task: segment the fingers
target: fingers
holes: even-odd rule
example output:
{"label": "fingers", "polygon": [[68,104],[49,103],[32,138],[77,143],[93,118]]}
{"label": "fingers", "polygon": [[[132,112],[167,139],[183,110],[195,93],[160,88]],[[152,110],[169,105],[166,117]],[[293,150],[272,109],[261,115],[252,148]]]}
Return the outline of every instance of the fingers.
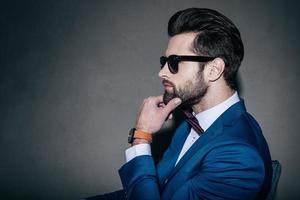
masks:
{"label": "fingers", "polygon": [[181,100],[180,98],[173,98],[173,99],[169,101],[169,103],[165,106],[164,111],[168,113],[166,114],[168,114],[172,111],[178,106],[180,105],[182,101]]}
{"label": "fingers", "polygon": [[170,112],[174,110],[177,106],[181,104],[181,99],[179,98],[174,98],[167,103],[169,104],[165,105],[163,102],[163,95],[159,95],[161,96],[155,96],[149,97],[143,101],[145,102],[144,103],[148,102],[149,103],[153,105],[155,105],[160,108],[164,108],[162,109],[166,116],[169,115]]}
{"label": "fingers", "polygon": [[173,114],[171,112],[168,117],[168,121],[169,120],[173,119]]}
{"label": "fingers", "polygon": [[161,96],[157,96],[153,97],[153,99],[157,105],[163,102],[163,95],[159,95]]}
{"label": "fingers", "polygon": [[143,104],[148,103],[152,105],[152,106],[156,106],[160,108],[164,108],[165,106],[163,102],[163,95],[159,95],[161,96],[151,96],[145,99],[144,100]]}

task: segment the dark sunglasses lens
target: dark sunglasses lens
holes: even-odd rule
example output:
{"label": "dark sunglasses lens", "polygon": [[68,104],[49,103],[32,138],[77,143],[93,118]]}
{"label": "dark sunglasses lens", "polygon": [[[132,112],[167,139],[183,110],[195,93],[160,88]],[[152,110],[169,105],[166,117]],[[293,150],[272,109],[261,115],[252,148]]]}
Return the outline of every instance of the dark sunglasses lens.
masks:
{"label": "dark sunglasses lens", "polygon": [[176,57],[172,56],[168,57],[162,56],[160,58],[161,70],[164,67],[167,62],[168,62],[168,68],[170,72],[174,74],[178,72],[178,59],[177,61]]}
{"label": "dark sunglasses lens", "polygon": [[163,56],[160,57],[161,70],[163,68],[167,61],[167,57]]}
{"label": "dark sunglasses lens", "polygon": [[178,72],[178,60],[176,58],[172,57],[171,57],[168,62],[168,65],[170,72],[174,74]]}

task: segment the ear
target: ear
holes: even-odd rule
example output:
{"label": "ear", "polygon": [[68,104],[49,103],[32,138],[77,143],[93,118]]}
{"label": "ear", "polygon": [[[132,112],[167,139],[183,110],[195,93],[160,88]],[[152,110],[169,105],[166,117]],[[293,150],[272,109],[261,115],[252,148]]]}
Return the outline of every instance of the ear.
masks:
{"label": "ear", "polygon": [[225,64],[223,60],[224,59],[219,58],[215,58],[209,65],[208,72],[208,76],[207,76],[209,81],[213,82],[217,80],[221,77],[223,73],[225,68]]}

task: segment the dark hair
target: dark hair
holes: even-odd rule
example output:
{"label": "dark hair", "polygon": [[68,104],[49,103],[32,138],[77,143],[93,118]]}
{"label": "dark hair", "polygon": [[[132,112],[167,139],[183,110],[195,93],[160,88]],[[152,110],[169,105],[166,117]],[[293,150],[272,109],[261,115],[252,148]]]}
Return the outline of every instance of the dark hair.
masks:
{"label": "dark hair", "polygon": [[183,33],[194,32],[198,33],[194,41],[194,48],[196,53],[200,55],[206,56],[217,57],[222,58],[225,64],[224,77],[228,85],[233,89],[237,89],[237,84],[236,80],[238,69],[243,59],[244,53],[244,49],[239,30],[237,28],[232,21],[220,13],[214,10],[203,8],[190,8],[178,12],[173,15],[170,19],[168,25],[168,33],[170,37]]}

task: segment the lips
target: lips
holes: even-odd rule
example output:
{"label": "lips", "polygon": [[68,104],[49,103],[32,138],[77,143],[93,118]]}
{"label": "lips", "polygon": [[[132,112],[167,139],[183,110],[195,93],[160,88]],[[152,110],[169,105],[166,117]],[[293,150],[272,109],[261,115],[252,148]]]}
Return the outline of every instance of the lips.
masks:
{"label": "lips", "polygon": [[166,83],[162,85],[166,86],[164,87],[174,87],[170,84]]}
{"label": "lips", "polygon": [[163,80],[163,85],[165,89],[165,90],[169,90],[174,87],[172,83],[166,80]]}
{"label": "lips", "polygon": [[173,87],[171,86],[164,86],[165,91],[171,92]]}

